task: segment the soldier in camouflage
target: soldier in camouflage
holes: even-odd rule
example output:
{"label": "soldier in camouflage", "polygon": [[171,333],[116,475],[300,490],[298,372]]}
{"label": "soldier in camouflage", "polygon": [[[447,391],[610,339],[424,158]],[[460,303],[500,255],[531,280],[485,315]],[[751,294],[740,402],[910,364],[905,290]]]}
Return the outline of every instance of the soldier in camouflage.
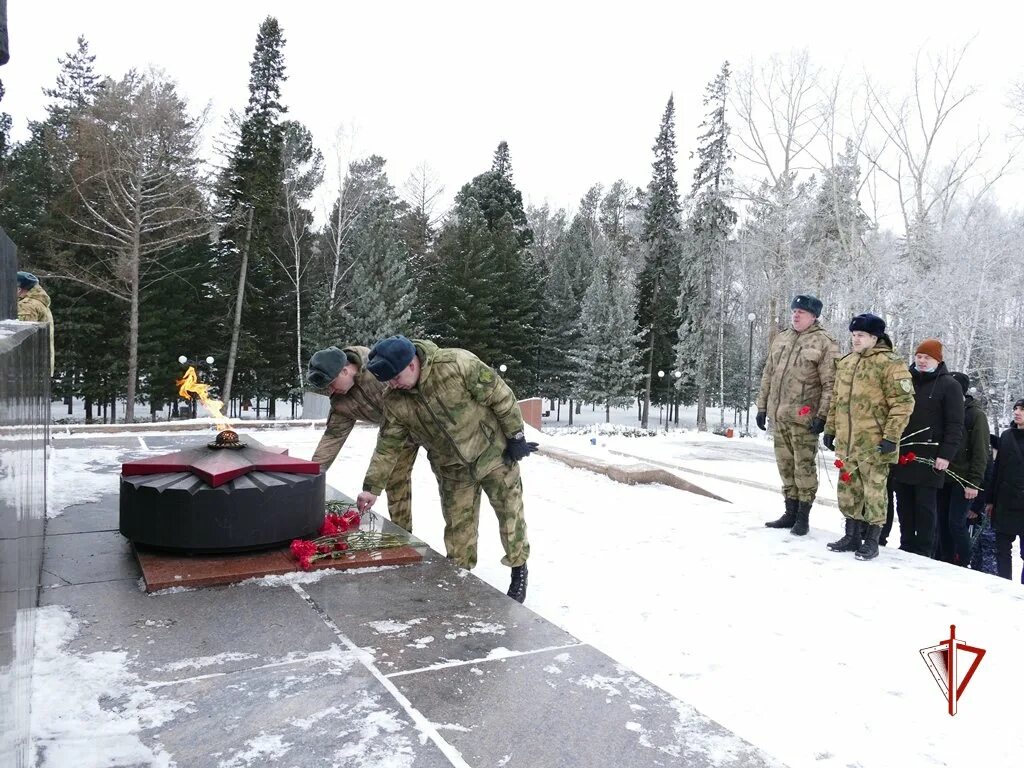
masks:
{"label": "soldier in camouflage", "polygon": [[[307,383],[330,398],[330,410],[325,431],[314,452],[311,460],[320,464],[323,472],[328,470],[340,452],[356,423],[360,421],[377,425],[382,421],[381,403],[388,387],[376,379],[365,367],[370,350],[361,346],[351,346],[341,349],[334,346],[317,352],[310,359],[307,374]],[[412,532],[412,500],[411,473],[419,446],[409,441],[397,454],[395,464],[385,484],[389,516],[395,524],[407,531]]]}
{"label": "soldier in camouflage", "polygon": [[50,375],[53,376],[55,361],[54,328],[53,318],[50,309],[50,298],[46,291],[42,288],[37,277],[31,273],[23,271],[17,272],[18,320],[41,323],[47,325],[49,336],[50,358]]}
{"label": "soldier in camouflage", "polygon": [[794,535],[805,535],[809,529],[809,513],[815,499],[818,483],[816,460],[819,435],[824,429],[832,395],[835,362],[838,355],[838,344],[818,321],[823,303],[812,295],[797,295],[791,303],[791,328],[778,334],[771,345],[765,365],[758,396],[756,421],[759,428],[765,431],[767,419],[771,420],[774,430],[774,448],[785,500],[785,512],[779,519],[764,524],[771,528],[789,528]]}
{"label": "soldier in camouflage", "polygon": [[480,493],[485,492],[497,516],[504,555],[502,563],[513,570],[508,595],[521,603],[526,596],[529,547],[523,510],[522,482],[518,462],[536,450],[537,443],[526,442],[522,417],[514,393],[494,371],[466,349],[440,348],[431,342],[396,336],[379,341],[370,353],[367,368],[391,389],[383,400],[383,419],[377,443],[357,501],[360,511],[371,507],[408,441],[425,446],[439,484],[445,525],[444,536],[447,556],[468,570],[476,565]]}
{"label": "soldier in camouflage", "polygon": [[906,363],[894,353],[891,341],[885,333],[885,321],[872,314],[855,316],[850,324],[853,352],[838,361],[833,396],[826,423],[824,441],[826,448],[835,452],[841,472],[838,496],[840,509],[846,519],[844,537],[827,545],[831,551],[854,551],[857,559],[868,560],[877,557],[879,537],[886,518],[887,498],[886,487],[890,468],[898,459],[899,441],[914,409],[914,388]]}

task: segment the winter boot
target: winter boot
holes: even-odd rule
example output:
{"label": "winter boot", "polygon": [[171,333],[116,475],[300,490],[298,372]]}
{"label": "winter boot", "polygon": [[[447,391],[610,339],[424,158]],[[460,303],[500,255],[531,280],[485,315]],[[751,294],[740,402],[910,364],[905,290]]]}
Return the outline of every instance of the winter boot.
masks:
{"label": "winter boot", "polygon": [[512,569],[510,586],[508,590],[507,595],[520,603],[524,602],[527,590],[528,572],[527,565],[524,563],[523,565],[514,567]]}
{"label": "winter boot", "polygon": [[857,550],[861,545],[861,532],[862,521],[857,520],[850,518],[846,518],[845,535],[838,540],[827,544],[827,548],[832,551],[839,552],[849,552]]}
{"label": "winter boot", "polygon": [[796,520],[791,530],[791,534],[799,536],[807,535],[809,528],[809,513],[813,502],[799,502],[796,514]]}
{"label": "winter boot", "polygon": [[873,559],[879,555],[879,539],[882,527],[879,525],[865,525],[863,544],[856,550],[855,557],[860,560],[868,560]]}
{"label": "winter boot", "polygon": [[785,513],[780,517],[774,521],[766,522],[765,526],[771,528],[792,528],[796,522],[797,511],[799,503],[797,499],[792,499],[787,497],[785,500]]}

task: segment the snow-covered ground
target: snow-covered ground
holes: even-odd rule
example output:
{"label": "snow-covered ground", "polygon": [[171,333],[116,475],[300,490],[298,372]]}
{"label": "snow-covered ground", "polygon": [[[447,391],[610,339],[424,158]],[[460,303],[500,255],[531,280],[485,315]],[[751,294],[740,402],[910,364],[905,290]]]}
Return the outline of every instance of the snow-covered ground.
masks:
{"label": "snow-covered ground", "polygon": [[[1021,643],[1024,633],[1024,588],[1019,584],[884,548],[877,560],[865,563],[824,548],[842,527],[837,510],[821,505],[811,515],[811,534],[802,538],[764,528],[763,522],[781,512],[778,492],[683,474],[731,501],[727,504],[663,486],[626,486],[538,455],[522,463],[531,549],[528,607],[628,666],[790,766],[889,768],[893,766],[1011,766],[1020,761],[1015,704],[1023,681]],[[611,450],[776,485],[770,442],[762,436],[734,439],[676,431],[648,438],[607,435],[540,435],[539,441],[625,462]],[[989,651],[952,717],[918,651],[947,637],[953,623],[958,636]],[[414,469],[414,533],[443,553],[442,522],[435,481],[423,456]],[[355,496],[374,445],[375,429],[360,426],[329,473],[329,483]],[[493,511],[483,502],[477,575],[503,591],[508,586]],[[293,456],[311,456],[320,432],[304,429],[260,433],[261,441],[289,447]],[[58,449],[53,463],[76,479],[89,473],[86,456]],[[821,494],[835,493],[823,478]],[[53,678],[44,674],[35,685],[47,685]]]}

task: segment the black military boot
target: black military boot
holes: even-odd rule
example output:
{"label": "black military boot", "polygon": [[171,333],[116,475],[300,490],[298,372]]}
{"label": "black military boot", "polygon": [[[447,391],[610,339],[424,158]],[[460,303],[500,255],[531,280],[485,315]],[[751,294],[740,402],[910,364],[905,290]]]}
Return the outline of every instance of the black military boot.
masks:
{"label": "black military boot", "polygon": [[832,551],[839,552],[847,552],[856,551],[861,545],[861,541],[862,531],[861,530],[862,522],[851,518],[846,518],[845,535],[838,540],[827,544],[827,548]]}
{"label": "black military boot", "polygon": [[879,540],[882,528],[880,525],[865,525],[864,539],[861,545],[855,553],[855,557],[860,560],[868,560],[873,559],[879,555]]}
{"label": "black military boot", "polygon": [[508,590],[507,595],[520,603],[524,602],[527,590],[528,574],[527,564],[523,564],[512,568],[510,588]]}
{"label": "black military boot", "polygon": [[795,522],[791,529],[791,534],[799,536],[807,535],[809,529],[809,513],[813,502],[807,502],[801,501],[798,505]]}
{"label": "black military boot", "polygon": [[780,517],[774,521],[766,522],[765,526],[771,528],[792,528],[796,521],[797,509],[799,503],[797,499],[792,499],[787,497],[785,500],[785,513]]}

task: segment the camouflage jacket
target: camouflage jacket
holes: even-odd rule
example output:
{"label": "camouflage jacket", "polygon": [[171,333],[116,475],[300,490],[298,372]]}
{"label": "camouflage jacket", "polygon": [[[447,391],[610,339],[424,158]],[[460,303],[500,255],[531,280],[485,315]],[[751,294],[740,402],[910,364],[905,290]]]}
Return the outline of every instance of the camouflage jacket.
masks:
{"label": "camouflage jacket", "polygon": [[54,329],[53,318],[50,309],[50,297],[42,287],[37,282],[25,295],[18,298],[18,320],[24,321],[44,323],[48,326],[49,332],[50,358],[50,372],[53,376],[55,360]]}
{"label": "camouflage jacket", "polygon": [[[831,403],[836,360],[839,355],[838,344],[817,321],[808,329],[800,334],[791,328],[778,334],[771,345],[762,376],[757,402],[757,411],[764,411],[773,422],[799,422],[809,424],[814,417],[826,418]],[[805,406],[809,411],[800,415]]]}
{"label": "camouflage jacket", "polygon": [[368,348],[360,346],[350,346],[342,350],[351,358],[357,358],[360,370],[356,375],[351,389],[345,394],[336,394],[330,397],[330,410],[325,431],[312,457],[312,461],[318,462],[324,472],[331,466],[340,452],[356,423],[361,421],[379,425],[382,420],[381,404],[387,389],[386,384],[378,381],[365,367],[369,352]]}
{"label": "camouflage jacket", "polygon": [[894,464],[898,459],[899,450],[880,458],[876,447],[883,438],[898,444],[914,408],[914,389],[909,371],[905,362],[893,352],[891,341],[882,335],[875,347],[862,353],[853,352],[840,359],[837,364],[833,398],[830,407],[825,432],[835,436],[835,450],[838,457],[848,461],[865,460]]}
{"label": "camouflage jacket", "polygon": [[482,478],[501,465],[507,438],[523,430],[523,421],[514,392],[492,369],[467,350],[440,347],[429,341],[413,340],[422,367],[418,383],[413,389],[388,391],[383,401],[384,417],[373,456],[364,479],[363,490],[380,495],[402,448],[409,440],[425,447],[435,472],[455,478],[465,477],[467,471],[474,480]]}

